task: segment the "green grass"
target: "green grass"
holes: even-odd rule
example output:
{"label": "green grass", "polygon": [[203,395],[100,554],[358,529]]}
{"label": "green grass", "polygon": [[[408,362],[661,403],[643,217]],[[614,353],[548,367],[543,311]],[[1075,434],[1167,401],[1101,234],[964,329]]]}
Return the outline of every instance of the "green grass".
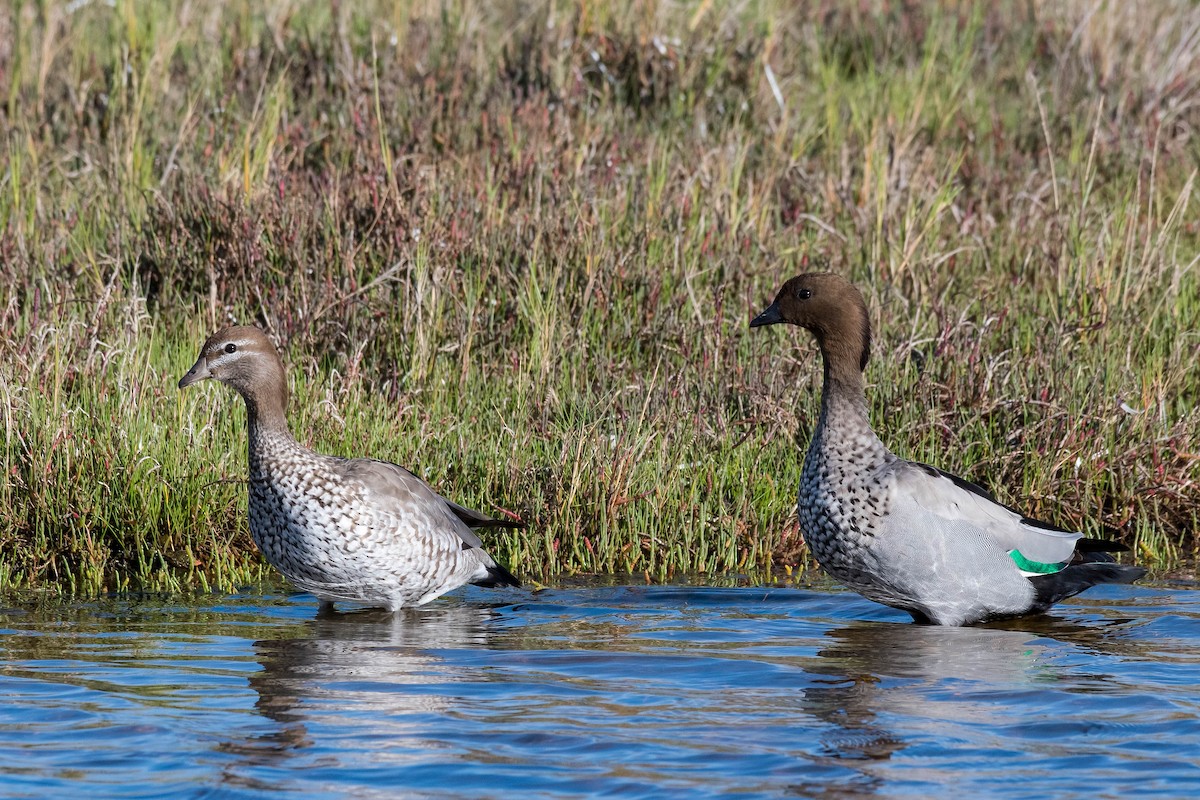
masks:
{"label": "green grass", "polygon": [[489,538],[493,553],[526,577],[619,572],[662,581],[684,573],[756,572],[806,563],[792,510],[803,445],[816,419],[820,369],[804,333],[745,327],[789,275],[822,263],[853,278],[866,293],[877,335],[868,377],[875,426],[894,451],[958,472],[1046,520],[1096,533],[1109,526],[1147,563],[1169,569],[1194,558],[1200,502],[1200,296],[1196,177],[1200,162],[1200,52],[1195,4],[1017,4],[992,13],[948,4],[845,4],[612,2],[345,4],[224,0],[199,5],[125,0],[108,4],[12,3],[0,18],[0,286],[0,380],[5,474],[0,486],[0,587],[72,592],[226,588],[268,576],[245,531],[244,412],[235,394],[215,384],[182,393],[174,388],[207,333],[231,321],[259,323],[278,338],[293,381],[292,424],[298,439],[328,453],[376,455],[408,465],[449,496],[493,514],[516,513],[530,528]]}

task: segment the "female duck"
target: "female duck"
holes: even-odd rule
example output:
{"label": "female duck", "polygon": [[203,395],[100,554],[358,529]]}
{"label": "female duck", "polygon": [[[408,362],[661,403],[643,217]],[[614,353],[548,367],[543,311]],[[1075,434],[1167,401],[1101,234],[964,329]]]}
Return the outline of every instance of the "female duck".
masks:
{"label": "female duck", "polygon": [[485,552],[472,527],[523,527],[494,519],[444,499],[410,471],[386,461],[321,455],[301,445],[291,436],[285,417],[287,390],[283,364],[269,339],[256,327],[229,327],[210,336],[191,370],[179,382],[180,389],[210,377],[234,388],[246,401],[249,435],[249,524],[251,535],[268,561],[299,589],[313,593],[327,610],[336,601],[352,601],[394,610],[425,603],[468,582],[482,586],[520,586],[519,581]]}
{"label": "female duck", "polygon": [[872,600],[910,612],[916,621],[955,626],[1039,612],[1098,583],[1129,583],[1144,575],[1144,569],[1117,564],[1107,551],[1125,550],[1122,545],[1083,538],[1081,533],[1063,530],[1027,517],[997,502],[985,489],[933,467],[901,459],[889,451],[871,429],[865,399],[863,372],[868,359],[871,334],[866,307],[859,291],[842,277],[828,273],[810,273],[787,280],[773,303],[750,323],[751,328],[785,322],[806,328],[815,336],[823,357],[824,375],[820,416],[805,459],[798,493],[798,517],[806,542],[819,563],[837,579]]}

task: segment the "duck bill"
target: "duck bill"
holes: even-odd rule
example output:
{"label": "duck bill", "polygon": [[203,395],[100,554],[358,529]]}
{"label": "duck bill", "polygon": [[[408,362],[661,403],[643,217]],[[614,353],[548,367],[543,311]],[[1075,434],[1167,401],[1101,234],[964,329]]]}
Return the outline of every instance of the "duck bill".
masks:
{"label": "duck bill", "polygon": [[193,366],[178,382],[178,387],[182,389],[200,381],[213,377],[207,363],[205,356],[201,355]]}
{"label": "duck bill", "polygon": [[753,319],[748,326],[752,328],[781,323],[783,320],[777,304],[773,302],[770,306]]}

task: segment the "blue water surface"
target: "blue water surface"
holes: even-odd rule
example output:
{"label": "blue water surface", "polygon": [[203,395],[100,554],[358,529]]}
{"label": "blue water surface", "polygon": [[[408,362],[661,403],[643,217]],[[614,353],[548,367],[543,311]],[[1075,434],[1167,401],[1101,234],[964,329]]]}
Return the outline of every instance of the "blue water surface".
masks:
{"label": "blue water surface", "polygon": [[0,796],[7,797],[373,797],[723,797],[999,797],[1003,798],[1200,797],[1200,597],[1190,584],[1097,587],[1044,617],[977,628],[949,629],[913,625],[906,616],[833,588],[602,587],[491,591],[472,588],[400,616],[365,610],[319,617],[310,595],[258,594],[184,601],[149,599],[59,605],[15,604],[0,610]]}

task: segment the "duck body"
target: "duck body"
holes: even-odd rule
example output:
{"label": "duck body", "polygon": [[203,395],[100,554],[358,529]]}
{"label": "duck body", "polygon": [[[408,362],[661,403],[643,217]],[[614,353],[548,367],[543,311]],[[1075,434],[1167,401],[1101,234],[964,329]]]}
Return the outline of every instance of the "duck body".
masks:
{"label": "duck body", "polygon": [[425,603],[466,583],[520,586],[519,581],[487,554],[472,527],[521,527],[494,519],[443,498],[416,475],[391,462],[360,458],[344,458],[316,453],[293,439],[285,421],[286,387],[282,365],[270,341],[256,328],[244,326],[222,330],[208,338],[193,369],[180,381],[181,388],[210,377],[232,385],[245,398],[248,414],[249,532],[266,559],[297,588],[314,594],[325,607],[342,600],[393,610]]}
{"label": "duck body", "polygon": [[870,599],[909,612],[917,621],[946,625],[962,625],[1041,612],[1096,583],[1135,581],[1145,570],[1117,564],[1108,551],[1125,549],[1121,545],[1082,538],[1082,534],[1035,521],[998,502],[984,489],[933,467],[903,459],[890,452],[870,427],[862,375],[869,351],[870,335],[865,306],[858,291],[844,279],[826,272],[793,277],[781,290],[774,303],[751,323],[753,327],[789,321],[812,330],[822,350],[824,373],[820,416],[806,455],[799,485],[797,515],[806,542],[820,565],[836,579]]}

